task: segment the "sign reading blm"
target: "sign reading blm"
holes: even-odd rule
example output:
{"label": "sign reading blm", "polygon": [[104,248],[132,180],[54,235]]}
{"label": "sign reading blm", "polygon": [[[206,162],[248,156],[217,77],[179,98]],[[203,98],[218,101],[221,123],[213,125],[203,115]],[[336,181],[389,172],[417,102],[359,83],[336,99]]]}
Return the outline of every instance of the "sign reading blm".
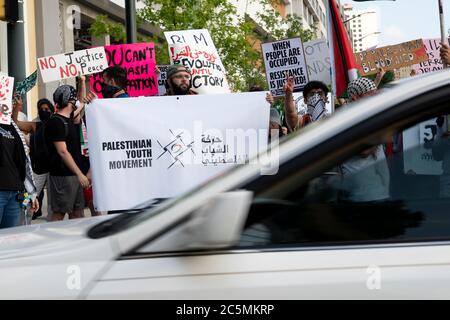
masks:
{"label": "sign reading blm", "polygon": [[266,70],[266,75],[270,90],[273,96],[278,97],[284,95],[283,88],[285,81],[288,76],[294,78],[294,92],[302,91],[308,80],[308,74],[303,45],[300,38],[296,38],[261,44]]}

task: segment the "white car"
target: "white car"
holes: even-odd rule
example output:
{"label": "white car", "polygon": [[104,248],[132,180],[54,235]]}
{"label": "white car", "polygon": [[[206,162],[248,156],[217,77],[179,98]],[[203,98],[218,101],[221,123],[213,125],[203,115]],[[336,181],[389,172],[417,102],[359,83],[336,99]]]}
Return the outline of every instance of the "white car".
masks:
{"label": "white car", "polygon": [[286,139],[279,147],[279,172],[274,175],[260,175],[264,164],[240,166],[183,196],[163,202],[159,207],[135,213],[15,228],[0,232],[0,299],[406,299],[450,299],[450,200],[448,196],[450,169],[450,150],[441,134],[445,130],[446,118],[439,117],[450,112],[450,71],[443,71],[393,84],[378,95],[346,107],[328,119],[312,125]]}

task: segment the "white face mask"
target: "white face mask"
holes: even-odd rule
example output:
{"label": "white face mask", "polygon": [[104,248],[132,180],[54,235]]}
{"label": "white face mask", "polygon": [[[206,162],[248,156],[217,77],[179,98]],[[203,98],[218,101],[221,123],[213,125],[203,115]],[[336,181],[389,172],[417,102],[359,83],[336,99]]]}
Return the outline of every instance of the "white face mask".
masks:
{"label": "white face mask", "polygon": [[307,112],[311,117],[313,121],[317,121],[318,120],[324,116],[326,112],[326,104],[324,100],[320,94],[314,94],[314,95],[308,98],[307,108]]}

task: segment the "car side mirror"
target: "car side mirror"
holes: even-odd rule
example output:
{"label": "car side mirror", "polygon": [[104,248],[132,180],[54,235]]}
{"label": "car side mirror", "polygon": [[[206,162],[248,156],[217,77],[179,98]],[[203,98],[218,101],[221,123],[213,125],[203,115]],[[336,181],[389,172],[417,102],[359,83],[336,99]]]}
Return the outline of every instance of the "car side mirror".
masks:
{"label": "car side mirror", "polygon": [[188,220],[178,227],[168,232],[138,251],[148,253],[165,252],[172,252],[205,249],[216,249],[229,247],[238,243],[248,215],[253,197],[253,192],[241,190],[230,192],[222,193],[212,198],[196,210],[192,212]]}

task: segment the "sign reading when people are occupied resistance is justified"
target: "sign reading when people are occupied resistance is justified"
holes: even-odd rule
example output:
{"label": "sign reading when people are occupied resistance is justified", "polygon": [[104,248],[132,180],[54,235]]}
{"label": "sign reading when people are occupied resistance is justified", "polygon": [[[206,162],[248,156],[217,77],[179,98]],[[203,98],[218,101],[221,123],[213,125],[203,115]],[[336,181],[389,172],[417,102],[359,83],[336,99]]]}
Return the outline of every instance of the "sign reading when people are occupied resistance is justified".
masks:
{"label": "sign reading when people are occupied resistance is justified", "polygon": [[414,65],[413,68],[417,74],[421,74],[441,70],[443,69],[443,65],[440,56],[440,52],[441,44],[440,46],[441,39],[438,38],[434,39],[425,39],[423,40],[426,51],[428,55],[428,60]]}
{"label": "sign reading when people are occupied resistance is justified", "polygon": [[171,64],[181,64],[189,68],[192,74],[192,90],[200,94],[215,93],[230,93],[230,89],[226,77],[226,72],[215,46],[207,29],[201,29],[199,30],[190,30],[166,32],[164,33],[169,45],[169,53]]}
{"label": "sign reading when people are occupied resistance is justified", "polygon": [[383,68],[385,71],[397,69],[403,67],[409,66],[429,60],[422,39],[412,41],[401,43],[396,45],[381,47],[373,50],[363,51],[355,54],[358,70],[361,76],[364,76],[377,73],[379,68]]}
{"label": "sign reading when people are occupied resistance is justified", "polygon": [[248,163],[253,156],[267,147],[269,115],[269,107],[260,109],[265,97],[264,91],[255,93],[221,94],[219,99],[214,95],[199,95],[110,99],[97,99],[87,107],[86,113],[89,126],[88,134],[90,159],[93,176],[94,202],[97,209],[101,211],[112,210],[123,210],[137,207],[152,199],[167,198],[176,196],[205,182],[238,164]]}
{"label": "sign reading when people are occupied resistance is justified", "polygon": [[[125,69],[127,73],[127,83],[126,90],[130,97],[147,96],[153,96],[158,94],[157,76],[155,72],[156,63],[154,43],[137,43],[135,44],[129,44],[105,46],[105,48],[108,66],[113,66],[118,65]],[[102,89],[103,77],[103,73],[98,73],[91,77],[90,81],[91,89],[100,97],[102,97],[101,93]]]}
{"label": "sign reading when people are occupied resistance is justified", "polygon": [[12,104],[12,100],[14,84],[14,78],[0,72],[0,124],[7,124],[7,125],[11,124]]}
{"label": "sign reading when people are occupied resistance is justified", "polygon": [[294,91],[297,92],[302,90],[308,81],[308,73],[303,49],[303,45],[300,38],[296,38],[261,44],[266,70],[266,75],[270,90],[273,96],[278,97],[284,95],[283,89],[287,76],[294,78]]}
{"label": "sign reading when people are occupied resistance is justified", "polygon": [[38,65],[42,78],[45,83],[49,82],[62,80],[76,77],[80,75],[86,75],[101,72],[108,66],[105,51],[103,47],[98,47],[89,49],[72,52],[56,55],[40,58],[38,58]]}

